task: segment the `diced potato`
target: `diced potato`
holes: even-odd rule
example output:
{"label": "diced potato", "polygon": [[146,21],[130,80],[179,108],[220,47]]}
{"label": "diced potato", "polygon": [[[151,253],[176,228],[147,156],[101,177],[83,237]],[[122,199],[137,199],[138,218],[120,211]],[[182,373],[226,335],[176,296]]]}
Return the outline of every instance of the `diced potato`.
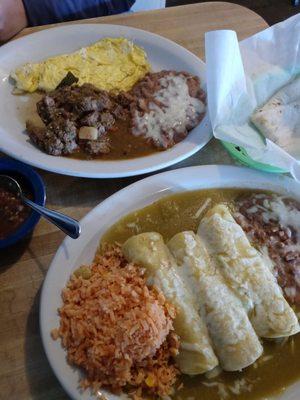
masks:
{"label": "diced potato", "polygon": [[88,126],[84,126],[80,128],[78,136],[79,136],[79,139],[88,140],[97,140],[98,138],[98,132],[97,128]]}

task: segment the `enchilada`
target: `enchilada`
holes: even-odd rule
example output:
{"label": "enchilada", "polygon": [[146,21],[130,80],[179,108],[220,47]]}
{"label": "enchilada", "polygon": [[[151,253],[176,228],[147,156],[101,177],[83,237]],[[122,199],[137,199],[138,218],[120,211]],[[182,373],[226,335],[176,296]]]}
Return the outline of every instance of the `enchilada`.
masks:
{"label": "enchilada", "polygon": [[177,362],[181,371],[186,374],[193,375],[207,372],[219,364],[212,348],[206,326],[204,322],[197,312],[196,307],[191,294],[177,273],[177,269],[176,262],[165,244],[161,235],[154,232],[138,234],[130,238],[125,242],[122,249],[126,258],[130,261],[141,265],[146,271],[147,280],[150,285],[155,285],[161,289],[167,300],[175,306],[177,313],[174,322],[175,332],[179,335],[181,344]]}
{"label": "enchilada", "polygon": [[210,255],[217,264],[226,280],[230,286],[240,298],[244,305],[247,311],[256,333],[261,337],[266,338],[274,338],[291,336],[299,332],[299,324],[296,316],[293,310],[285,299],[279,286],[269,267],[262,256],[250,243],[246,235],[240,226],[236,223],[229,210],[225,205],[217,205],[209,210],[199,224],[198,234],[205,244]]}
{"label": "enchilada", "polygon": [[193,288],[194,297],[196,302],[204,316],[213,345],[220,362],[221,367],[225,370],[230,371],[238,371],[254,363],[258,357],[262,354],[263,350],[262,346],[256,334],[240,301],[228,287],[219,271],[210,258],[207,251],[200,238],[191,231],[176,234],[168,243],[168,247],[175,258],[178,265],[178,272],[187,286]]}

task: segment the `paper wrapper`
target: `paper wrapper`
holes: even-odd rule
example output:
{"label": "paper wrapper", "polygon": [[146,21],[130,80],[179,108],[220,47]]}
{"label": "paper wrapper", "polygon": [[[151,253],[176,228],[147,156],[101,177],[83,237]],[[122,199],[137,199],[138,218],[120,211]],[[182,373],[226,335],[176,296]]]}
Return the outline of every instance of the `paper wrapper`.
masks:
{"label": "paper wrapper", "polygon": [[[256,161],[286,169],[286,160],[269,141],[265,139],[249,121],[250,117],[255,109],[261,106],[280,88],[300,72],[300,14],[263,31],[239,43],[235,32],[227,30],[214,31],[206,33],[205,41],[208,102],[210,117],[215,138],[236,144],[245,148],[249,156]],[[294,146],[290,154],[300,160],[300,144]]]}

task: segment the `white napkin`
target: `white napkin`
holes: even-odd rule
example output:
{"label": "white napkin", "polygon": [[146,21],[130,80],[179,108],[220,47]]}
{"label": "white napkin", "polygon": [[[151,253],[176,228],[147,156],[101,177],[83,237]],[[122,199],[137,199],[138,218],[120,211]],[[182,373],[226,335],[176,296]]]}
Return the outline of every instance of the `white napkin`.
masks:
{"label": "white napkin", "polygon": [[[253,125],[249,123],[249,118],[256,108],[263,105],[276,91],[290,80],[300,73],[300,13],[290,19],[275,25],[239,43],[235,32],[227,30],[213,31],[206,33],[205,41],[208,105],[213,131],[216,138],[230,142],[243,147],[254,160],[289,170],[288,162],[282,151],[277,151],[276,146],[264,139]],[[300,145],[296,144],[292,155],[300,160]]]}

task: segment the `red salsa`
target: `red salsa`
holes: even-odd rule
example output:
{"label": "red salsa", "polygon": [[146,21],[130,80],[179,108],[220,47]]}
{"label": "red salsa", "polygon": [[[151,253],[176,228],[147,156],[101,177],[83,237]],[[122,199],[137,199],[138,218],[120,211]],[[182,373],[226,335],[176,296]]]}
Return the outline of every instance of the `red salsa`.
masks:
{"label": "red salsa", "polygon": [[[20,198],[4,188],[0,188],[0,222],[1,220],[0,229],[0,241],[6,238],[15,232],[23,223],[27,219],[31,212],[31,209],[23,204]],[[19,183],[20,183],[25,195],[30,198],[32,198],[31,192],[29,192],[27,187],[25,188],[23,183],[19,177],[16,177]]]}

